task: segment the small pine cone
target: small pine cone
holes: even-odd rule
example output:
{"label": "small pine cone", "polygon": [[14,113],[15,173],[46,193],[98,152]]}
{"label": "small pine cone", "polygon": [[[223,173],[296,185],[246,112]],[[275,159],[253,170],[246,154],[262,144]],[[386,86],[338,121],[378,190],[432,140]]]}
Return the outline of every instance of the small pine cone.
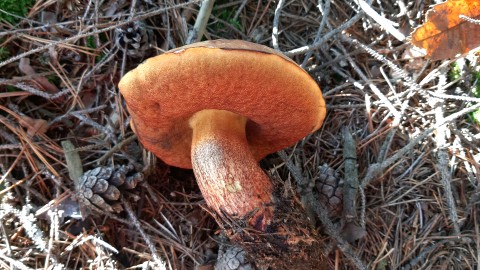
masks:
{"label": "small pine cone", "polygon": [[123,209],[118,201],[122,190],[127,189],[134,189],[138,183],[143,180],[143,174],[138,172],[134,172],[134,168],[131,164],[127,166],[123,165],[114,168],[101,166],[86,172],[81,176],[77,188],[77,194],[76,196],[80,203],[89,208],[93,208],[100,211],[105,211],[113,213],[121,212]]}
{"label": "small pine cone", "polygon": [[326,164],[319,167],[319,174],[318,178],[315,183],[316,188],[319,194],[320,203],[322,203],[328,211],[330,217],[339,217],[342,212],[343,208],[343,179],[340,177],[338,172],[337,172]]}
{"label": "small pine cone", "polygon": [[148,50],[153,39],[153,32],[147,29],[143,23],[137,21],[122,27],[115,29],[115,41],[117,46],[125,53],[129,56],[138,58],[142,58],[147,50]]}
{"label": "small pine cone", "polygon": [[219,251],[217,261],[214,267],[215,270],[253,270],[255,269],[247,260],[245,251],[239,246],[221,245]]}

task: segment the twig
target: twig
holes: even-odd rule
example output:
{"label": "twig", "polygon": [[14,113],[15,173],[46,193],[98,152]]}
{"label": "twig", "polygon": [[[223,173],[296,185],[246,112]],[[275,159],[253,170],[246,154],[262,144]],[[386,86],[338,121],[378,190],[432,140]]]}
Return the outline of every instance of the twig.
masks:
{"label": "twig", "polygon": [[[60,223],[58,209],[54,209],[52,212],[52,210],[48,211],[48,215],[50,218],[50,233],[48,241],[47,249],[47,253],[45,257],[45,261],[44,266],[46,269],[51,268],[54,269],[59,266],[58,264],[58,260],[55,258],[57,257],[52,254],[52,250],[56,247],[54,245],[54,241],[58,241],[59,239],[59,229]],[[54,264],[50,267],[50,260],[52,260]]]}
{"label": "twig", "polygon": [[136,228],[146,243],[155,262],[157,264],[156,269],[166,270],[166,265],[164,261],[158,256],[157,249],[156,249],[154,244],[150,238],[145,232],[142,227],[139,221],[136,217],[131,208],[128,202],[121,195],[120,199],[124,207],[124,208],[128,215],[130,220],[135,228]]}
{"label": "twig", "polygon": [[[454,100],[463,101],[480,103],[480,98],[470,97],[464,96],[450,95],[439,93],[434,92],[430,91],[426,91],[426,93],[436,98],[448,100]],[[473,93],[474,91],[473,89],[469,92]]]}
{"label": "twig", "polygon": [[[355,253],[348,242],[343,238],[333,224],[333,223],[328,216],[327,210],[315,199],[310,187],[306,192],[302,192],[301,197],[302,203],[306,202],[310,205],[304,205],[308,209],[313,209],[313,210],[319,218],[325,228],[327,234],[334,238],[338,247],[353,264],[359,269],[367,269],[362,261]],[[288,157],[284,151],[279,151],[279,155],[285,163],[287,167],[299,186],[303,186],[309,182],[303,177],[301,173],[298,169]]]}
{"label": "twig", "polygon": [[51,126],[53,124],[63,120],[64,119],[73,116],[73,114],[86,114],[95,112],[103,110],[108,107],[105,105],[101,105],[99,106],[82,110],[75,111],[69,112],[65,114],[59,116],[50,121],[49,124]]}
{"label": "twig", "polygon": [[458,216],[456,208],[455,200],[453,194],[451,184],[451,175],[449,171],[448,156],[447,149],[444,147],[438,149],[437,155],[437,167],[440,173],[441,182],[444,190],[445,201],[447,206],[448,213],[453,226],[453,235],[460,235],[460,229],[458,221]]}
{"label": "twig", "polygon": [[203,0],[193,28],[189,33],[185,44],[189,44],[200,41],[203,36],[214,4],[215,0]]}
{"label": "twig", "polygon": [[[441,182],[444,190],[444,194],[449,216],[453,226],[454,235],[460,235],[460,230],[458,222],[458,216],[455,203],[453,196],[451,184],[451,175],[449,171],[449,158],[447,150],[447,126],[439,126],[436,130],[436,134],[435,139],[437,151],[437,167],[440,173]],[[430,102],[435,112],[435,119],[441,122],[444,118],[444,114],[443,110],[445,103],[443,99],[433,98]],[[438,85],[436,92],[443,94],[444,90],[443,88],[447,81],[446,75],[440,75]],[[446,74],[447,70],[444,67],[442,74]]]}
{"label": "twig", "polygon": [[178,4],[173,6],[155,10],[150,12],[141,13],[137,14],[134,18],[117,23],[114,25],[103,28],[98,30],[90,31],[91,27],[79,32],[77,35],[61,40],[55,41],[51,41],[45,45],[39,47],[25,52],[17,55],[6,60],[0,63],[0,68],[6,65],[14,62],[20,59],[28,56],[48,49],[55,46],[75,41],[81,38],[95,35],[113,30],[121,26],[129,24],[132,22],[146,19],[163,13],[169,10],[181,8],[200,1],[201,0],[192,0],[186,3]]}
{"label": "twig", "polygon": [[25,265],[19,261],[17,260],[12,259],[6,256],[5,256],[3,252],[0,252],[0,258],[6,261],[15,267],[21,270],[35,270],[32,268],[30,268]]}
{"label": "twig", "polygon": [[[11,257],[12,255],[12,251],[10,243],[8,234],[7,234],[3,220],[0,220],[0,228],[2,232],[3,236],[3,239],[5,239],[6,252],[7,256]],[[14,268],[12,263],[10,263],[10,268]]]}
{"label": "twig", "polygon": [[101,157],[98,159],[96,161],[97,164],[101,164],[102,163],[114,153],[120,150],[122,147],[136,139],[138,137],[135,135],[133,135],[129,137],[114,145],[114,147],[113,147]]}
{"label": "twig", "polygon": [[[315,37],[314,43],[317,43],[321,37],[321,33],[322,33],[327,23],[329,12],[330,14],[331,0],[326,0],[325,6],[321,4],[321,0],[319,0],[318,3],[317,7],[321,13],[322,15],[322,20],[321,20],[319,28],[317,29],[317,33]],[[305,55],[304,60],[301,65],[302,68],[305,68],[306,65],[308,60],[311,56],[313,53],[313,51],[310,51]]]}
{"label": "twig", "polygon": [[43,252],[46,251],[47,243],[44,239],[45,238],[44,233],[38,226],[36,222],[37,220],[31,212],[31,205],[24,205],[21,211],[15,208],[8,204],[2,204],[2,210],[6,213],[10,213],[14,215],[18,218],[20,223],[23,226],[26,233],[36,246],[40,250]]}
{"label": "twig", "polygon": [[350,20],[331,31],[326,34],[316,42],[314,44],[301,47],[284,53],[286,56],[290,57],[301,54],[320,48],[326,41],[330,40],[336,35],[340,33],[344,30],[350,27],[354,24],[359,20],[361,19],[364,14],[362,13],[358,13],[357,15],[353,16]]}
{"label": "twig", "polygon": [[114,247],[108,243],[103,240],[92,235],[85,236],[82,232],[81,234],[76,237],[65,249],[65,251],[70,251],[88,241],[92,241],[91,242],[96,245],[99,245],[107,250],[108,250],[116,254],[120,252]]}
{"label": "twig", "polygon": [[430,128],[427,129],[419,135],[413,139],[405,146],[399,150],[393,155],[382,162],[370,165],[365,176],[362,180],[361,186],[365,187],[376,177],[382,173],[382,172],[401,158],[408,152],[412,150],[414,146],[434,132],[438,127],[450,122],[466,114],[476,110],[480,107],[480,103],[467,108],[465,108],[444,118],[443,120],[438,122]]}
{"label": "twig", "polygon": [[279,0],[276,7],[274,15],[273,23],[272,36],[272,42],[274,49],[280,51],[280,49],[278,43],[278,36],[279,32],[278,27],[280,15],[280,13],[284,4],[284,0]]}
{"label": "twig", "polygon": [[373,9],[372,10],[371,6],[364,1],[362,0],[356,0],[357,3],[362,10],[369,16],[379,24],[387,31],[400,41],[404,41],[405,39],[405,35],[404,35],[400,32],[393,26],[393,22],[387,19],[379,14]]}
{"label": "twig", "polygon": [[419,263],[424,260],[429,253],[433,252],[433,251],[441,246],[449,240],[443,240],[439,242],[431,245],[425,248],[423,248],[422,252],[416,257],[405,264],[406,265],[401,268],[403,270],[409,270],[416,266]]}
{"label": "twig", "polygon": [[341,49],[346,57],[350,64],[364,82],[369,82],[367,83],[369,87],[376,96],[380,98],[380,99],[389,110],[392,115],[394,116],[394,120],[392,124],[393,126],[397,126],[400,122],[402,115],[394,106],[386,96],[379,90],[377,86],[372,83],[370,83],[368,77],[364,74],[355,61],[351,58],[346,49],[342,44],[339,44],[340,49]]}
{"label": "twig", "polygon": [[385,139],[383,144],[382,145],[378,154],[377,162],[379,163],[384,161],[386,158],[392,142],[393,142],[393,140],[397,131],[397,128],[395,127],[390,130]]}
{"label": "twig", "polygon": [[235,21],[236,20],[237,20],[240,15],[242,11],[245,7],[249,0],[243,0],[242,4],[240,6],[237,10],[233,18],[231,19]]}
{"label": "twig", "polygon": [[344,168],[344,185],[343,212],[345,219],[347,223],[352,221],[357,218],[356,208],[356,204],[357,192],[359,185],[358,181],[357,158],[356,151],[355,142],[350,132],[347,127],[343,127],[342,130],[343,146]]}
{"label": "twig", "polygon": [[70,115],[71,115],[78,119],[83,123],[91,126],[104,134],[111,139],[112,142],[116,142],[116,139],[112,129],[107,126],[105,126],[101,125],[94,121],[90,118],[85,116],[84,115],[77,112],[71,112]]}
{"label": "twig", "polygon": [[49,100],[52,100],[68,94],[70,91],[69,89],[65,89],[57,93],[53,94],[48,93],[44,92],[22,82],[13,84],[9,83],[5,80],[4,79],[0,79],[0,84],[5,83],[6,85],[10,85],[30,93],[34,95],[40,96]]}
{"label": "twig", "polygon": [[384,56],[380,54],[366,45],[360,42],[356,39],[351,38],[345,35],[341,35],[340,37],[342,41],[344,41],[355,45],[359,47],[368,53],[376,59],[388,65],[394,72],[398,73],[401,77],[411,88],[416,89],[421,89],[421,86],[415,83],[409,74],[404,70],[395,64]]}
{"label": "twig", "polygon": [[409,167],[409,168],[404,171],[400,176],[398,176],[394,182],[396,182],[398,178],[399,179],[404,179],[404,177],[412,171],[414,167],[416,167],[421,160],[422,160],[426,153],[422,152]]}

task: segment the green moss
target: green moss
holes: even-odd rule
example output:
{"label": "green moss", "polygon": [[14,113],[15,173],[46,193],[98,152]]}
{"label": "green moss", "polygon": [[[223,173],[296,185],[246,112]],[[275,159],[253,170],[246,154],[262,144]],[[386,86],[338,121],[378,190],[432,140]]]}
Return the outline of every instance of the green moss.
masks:
{"label": "green moss", "polygon": [[[94,36],[89,36],[87,37],[86,46],[89,48],[93,50],[97,49],[97,48]],[[101,53],[95,57],[96,63],[100,62],[102,60],[106,57],[105,53]],[[105,42],[106,40],[103,35],[100,35],[100,42]]]}
{"label": "green moss", "polygon": [[[470,61],[462,59],[462,60],[456,62],[451,65],[448,75],[449,80],[452,81],[462,78],[466,74],[463,74],[465,69],[476,70],[472,73],[473,77],[472,82],[473,84],[471,90],[474,97],[480,98],[480,71],[477,71],[479,67],[475,67],[474,64]],[[480,109],[478,109],[469,114],[469,118],[474,122],[480,125]],[[469,89],[465,91],[470,91]]]}
{"label": "green moss", "polygon": [[0,12],[0,21],[6,21],[11,24],[15,24],[19,22],[20,20],[17,16],[21,17],[25,17],[27,14],[29,9],[34,5],[35,1],[36,0],[0,0],[0,9],[11,14],[16,15],[16,16],[14,16],[7,14],[3,12]]}
{"label": "green moss", "polygon": [[451,66],[450,71],[448,75],[450,81],[453,81],[459,79],[461,76],[461,69],[458,63],[456,62],[454,62]]}
{"label": "green moss", "polygon": [[[214,11],[213,14],[220,19],[227,22],[234,27],[241,31],[242,31],[242,26],[239,20],[237,19],[233,19],[237,10],[236,11],[236,7],[230,7],[232,8],[227,8],[223,9],[220,11]],[[222,23],[217,23],[212,27],[216,30],[221,30],[226,28],[226,26]],[[220,5],[224,3],[222,2],[229,2],[227,1],[220,1],[220,4],[218,1],[217,4]]]}
{"label": "green moss", "polygon": [[8,49],[9,48],[4,47],[0,47],[0,61],[3,61],[9,58],[10,57],[10,53]]}
{"label": "green moss", "polygon": [[61,83],[61,79],[56,75],[51,75],[47,76],[48,81],[58,87],[59,87]]}
{"label": "green moss", "polygon": [[[475,75],[475,84],[473,89],[473,93],[475,97],[480,98],[480,72],[476,72]],[[480,109],[478,109],[473,112],[472,113],[471,115],[474,121],[479,125],[480,125]]]}

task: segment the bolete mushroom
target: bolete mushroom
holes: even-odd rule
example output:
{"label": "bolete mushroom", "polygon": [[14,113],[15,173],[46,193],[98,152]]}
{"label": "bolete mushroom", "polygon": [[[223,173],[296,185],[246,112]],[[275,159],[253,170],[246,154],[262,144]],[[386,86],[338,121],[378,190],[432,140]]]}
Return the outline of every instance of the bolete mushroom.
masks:
{"label": "bolete mushroom", "polygon": [[269,223],[274,209],[271,181],[258,165],[258,161],[268,154],[289,146],[320,127],[325,117],[325,103],[317,83],[293,61],[280,53],[266,46],[238,40],[213,40],[180,47],[149,59],[125,75],[119,83],[120,90],[125,99],[130,114],[132,127],[143,145],[169,165],[184,168],[193,168],[199,186],[208,206],[218,213],[247,219],[248,223],[258,229],[264,230]]}

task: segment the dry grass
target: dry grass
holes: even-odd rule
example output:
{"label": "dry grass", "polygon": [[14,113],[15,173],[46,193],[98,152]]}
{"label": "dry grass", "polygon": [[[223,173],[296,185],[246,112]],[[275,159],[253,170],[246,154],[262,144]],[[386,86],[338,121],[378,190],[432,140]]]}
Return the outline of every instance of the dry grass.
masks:
{"label": "dry grass", "polygon": [[[6,53],[0,63],[0,170],[1,174],[0,243],[0,269],[148,269],[155,261],[164,260],[170,269],[193,269],[206,262],[218,249],[219,229],[206,209],[192,172],[168,167],[153,157],[138,145],[128,124],[129,116],[116,86],[122,75],[146,58],[184,44],[198,12],[198,4],[179,1],[45,1],[36,2],[25,17],[12,24],[2,20],[0,27],[0,49]],[[336,269],[355,269],[363,265],[370,269],[478,269],[480,257],[479,215],[480,169],[479,125],[474,123],[468,112],[480,106],[471,91],[475,84],[474,72],[479,72],[478,59],[467,60],[458,80],[449,77],[452,62],[431,62],[421,58],[407,60],[404,53],[410,50],[408,42],[396,40],[352,2],[336,1],[321,1],[321,7],[308,0],[286,1],[276,12],[277,1],[216,1],[204,38],[242,39],[277,47],[309,71],[322,88],[329,108],[327,118],[321,130],[281,154],[272,154],[262,164],[288,183],[292,179],[315,180],[323,163],[344,175],[344,148],[342,130],[345,126],[355,139],[359,183],[355,203],[357,216],[348,220],[367,231],[361,239],[350,243],[344,240],[343,217],[327,218],[321,206],[317,213],[319,230],[325,233],[325,251]],[[125,197],[132,209],[129,214],[89,216],[84,220],[78,219],[79,207],[74,198],[76,172],[66,160],[80,156],[81,170],[86,171],[96,167],[131,163],[146,174],[146,181]],[[430,2],[390,1],[373,2],[374,10],[394,23],[400,32],[406,35],[421,22]],[[127,55],[115,41],[115,29],[125,29],[140,20],[151,40],[139,55]],[[64,151],[61,141],[72,141],[76,151]],[[272,45],[272,31],[275,27],[278,31]],[[131,216],[139,220],[136,226]],[[49,25],[48,18],[57,22]]]}

